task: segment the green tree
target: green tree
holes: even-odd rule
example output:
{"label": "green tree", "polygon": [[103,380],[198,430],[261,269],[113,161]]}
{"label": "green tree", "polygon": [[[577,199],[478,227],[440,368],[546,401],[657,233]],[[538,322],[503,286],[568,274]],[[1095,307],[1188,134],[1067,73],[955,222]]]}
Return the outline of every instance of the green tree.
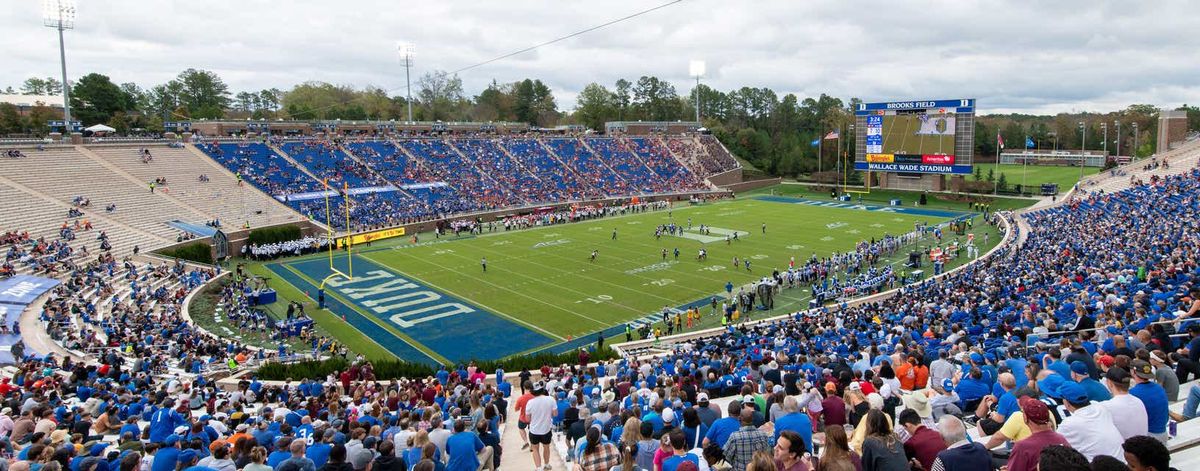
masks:
{"label": "green tree", "polygon": [[179,97],[182,106],[186,109],[186,117],[194,119],[213,119],[223,117],[225,111],[231,103],[229,88],[216,73],[210,71],[193,69],[189,68],[179,74],[173,82],[177,82],[181,85]]}
{"label": "green tree", "polygon": [[987,174],[986,178],[985,180],[990,183],[995,181],[995,173],[993,168],[989,168]]}
{"label": "green tree", "polygon": [[669,121],[679,119],[681,115],[680,101],[673,85],[656,77],[650,76],[642,76],[632,88],[632,106],[638,114],[640,119],[655,121]]}
{"label": "green tree", "polygon": [[584,87],[577,98],[575,113],[578,121],[589,129],[598,130],[603,130],[604,123],[617,117],[617,96],[598,83],[591,83]]}
{"label": "green tree", "polygon": [[983,177],[982,176],[982,170],[980,166],[975,164],[974,169],[974,176],[973,174],[974,181],[981,181]]}
{"label": "green tree", "polygon": [[98,73],[90,73],[76,81],[70,94],[70,98],[73,115],[86,125],[101,123],[107,123],[115,113],[128,111],[135,108],[136,104],[130,96],[106,76]]}
{"label": "green tree", "polygon": [[617,109],[618,120],[629,120],[636,119],[631,115],[632,95],[632,86],[630,82],[624,79],[620,79],[616,81],[614,91],[614,103]]}
{"label": "green tree", "polygon": [[549,87],[539,80],[526,79],[514,85],[515,93],[514,113],[517,120],[523,122],[538,126],[544,126],[549,124],[551,119],[556,117],[556,107],[553,96]]}
{"label": "green tree", "polygon": [[1008,187],[1008,182],[1006,177],[1006,173],[1001,172],[999,178],[996,183],[997,187],[1001,190],[1006,190]]}
{"label": "green tree", "polygon": [[462,79],[455,75],[450,75],[443,71],[435,71],[426,74],[419,79],[417,85],[419,90],[417,94],[417,100],[421,114],[420,119],[430,121],[443,120],[447,121],[454,120],[464,117],[464,106],[466,102],[463,93]]}
{"label": "green tree", "polygon": [[35,77],[32,77],[25,80],[21,86],[21,93],[27,95],[58,95],[62,93],[62,83],[53,77],[48,77],[44,79]]}
{"label": "green tree", "polygon": [[8,103],[0,103],[0,134],[14,134],[22,132],[22,126],[21,117],[15,105]]}

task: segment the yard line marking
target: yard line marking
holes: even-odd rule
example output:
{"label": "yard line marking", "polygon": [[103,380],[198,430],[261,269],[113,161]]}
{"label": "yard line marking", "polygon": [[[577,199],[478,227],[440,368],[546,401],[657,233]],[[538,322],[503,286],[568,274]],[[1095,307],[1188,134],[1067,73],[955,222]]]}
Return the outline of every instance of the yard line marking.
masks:
{"label": "yard line marking", "polygon": [[[394,272],[414,279],[431,287],[487,309],[492,313],[504,317],[548,335],[559,340],[565,340],[565,338],[544,329],[526,321],[516,318],[501,311],[478,301],[476,297],[468,297],[414,275],[409,272],[401,272],[384,262],[367,257],[370,260]],[[414,257],[414,259],[437,267],[441,269],[461,275],[505,291],[510,292],[524,298],[530,299],[540,304],[544,304],[553,308],[604,325],[598,321],[591,318],[509,288],[503,287],[467,274],[449,267],[424,259]],[[511,271],[499,268],[493,270]]]}

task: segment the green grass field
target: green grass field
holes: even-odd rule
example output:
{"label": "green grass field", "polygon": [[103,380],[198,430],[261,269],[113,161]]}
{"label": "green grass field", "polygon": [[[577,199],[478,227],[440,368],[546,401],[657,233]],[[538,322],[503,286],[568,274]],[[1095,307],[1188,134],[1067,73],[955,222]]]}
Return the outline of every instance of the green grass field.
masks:
{"label": "green grass field", "polygon": [[[769,275],[773,269],[786,269],[790,256],[801,262],[814,254],[821,258],[835,251],[849,251],[858,241],[911,231],[916,221],[939,223],[953,214],[919,215],[835,208],[741,198],[738,200],[616,217],[516,231],[434,239],[431,234],[421,234],[421,243],[414,246],[407,237],[378,242],[359,249],[357,255],[448,295],[463,299],[511,324],[538,331],[553,342],[594,335],[600,330],[657,313],[665,306],[674,307],[722,293],[727,282],[740,286]],[[369,358],[389,358],[393,354],[368,338],[381,333],[359,331],[330,312],[316,309],[306,290],[297,289],[277,278],[271,283],[279,292],[280,301],[267,309],[279,312],[289,299],[306,303],[322,333],[334,336]],[[690,217],[694,226],[709,225],[717,239],[707,242],[672,236],[654,237],[654,226],[671,222],[686,226]],[[809,289],[799,288],[782,292],[772,313],[757,312],[754,316],[777,315],[807,307]],[[992,246],[1001,239],[996,231],[977,221],[973,231],[981,240],[986,232]],[[265,264],[250,262],[249,271],[262,276],[272,276]],[[739,240],[726,245],[721,230],[738,230]],[[965,212],[967,204],[956,203],[929,207]],[[751,271],[732,265],[733,257],[751,260]],[[718,316],[707,316],[697,328],[718,325]],[[701,246],[708,248],[708,261],[695,260]],[[796,185],[781,185],[775,194],[788,193]],[[488,258],[488,273],[482,273],[480,258]],[[597,261],[588,261],[591,250],[598,250]],[[536,351],[549,345],[532,345],[527,351]],[[902,254],[884,263],[901,263]],[[678,261],[672,253],[676,247],[681,251]],[[354,310],[369,315],[365,308],[354,306]],[[662,249],[668,249],[667,260],[663,261]],[[614,227],[619,237],[612,241]]]}
{"label": "green grass field", "polygon": [[[950,129],[947,135],[917,134],[921,127],[920,114],[899,114],[884,116],[882,128],[883,142],[883,154],[912,154],[916,155],[929,154],[955,154],[954,129]],[[941,118],[946,119],[952,124],[953,116],[930,114],[930,118],[935,120]]]}
{"label": "green grass field", "polygon": [[[782,184],[747,192],[746,195],[762,195],[771,194],[797,197],[825,201],[832,201],[829,192],[816,189],[815,185],[797,184]],[[905,207],[911,207],[919,200],[920,192],[897,190],[883,190],[874,188],[868,193],[852,193],[855,203],[861,195],[863,203],[870,204],[887,205],[891,199],[900,199]],[[995,197],[988,195],[972,195],[972,200],[989,204],[996,210],[1007,210],[1018,209],[1034,204],[1034,200],[1026,198],[1017,198]],[[927,208],[940,209],[955,211],[970,211],[971,203],[960,201],[950,201],[945,195],[933,193],[927,196]],[[861,186],[856,188],[861,190]]]}
{"label": "green grass field", "polygon": [[[1025,187],[1039,188],[1042,183],[1058,183],[1060,193],[1064,193],[1070,190],[1080,179],[1080,167],[1023,165],[1013,164],[1004,164],[997,166],[993,164],[977,164],[985,177],[989,170],[994,170],[997,180],[1002,172],[1005,176],[1010,187],[1024,183]],[[1086,167],[1083,172],[1083,176],[1094,175],[1101,170],[1097,167]],[[968,176],[967,179],[973,179],[973,176]]]}

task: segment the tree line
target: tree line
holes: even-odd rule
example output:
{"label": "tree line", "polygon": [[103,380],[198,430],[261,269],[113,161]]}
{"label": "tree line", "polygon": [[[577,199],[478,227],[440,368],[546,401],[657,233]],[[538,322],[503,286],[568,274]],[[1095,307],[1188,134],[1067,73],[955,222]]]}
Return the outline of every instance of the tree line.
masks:
{"label": "tree line", "polygon": [[[682,96],[671,82],[652,76],[618,80],[610,86],[591,82],[580,91],[573,109],[560,109],[548,84],[532,78],[511,82],[493,82],[474,96],[468,94],[460,77],[435,70],[420,77],[412,87],[412,119],[419,121],[518,121],[543,128],[570,123],[601,131],[606,121],[663,121],[694,120],[698,108],[702,124],[746,163],[765,174],[789,177],[837,168],[841,156],[853,156],[853,110],[861,100],[825,95],[803,98],[790,94],[781,95],[769,88],[743,87],[723,92],[701,83]],[[408,90],[388,90],[375,86],[358,87],[315,81],[302,82],[285,91],[277,88],[233,92],[216,72],[188,68],[171,80],[145,90],[131,82],[118,84],[103,74],[88,73],[72,83],[70,97],[73,116],[87,125],[104,123],[123,133],[159,133],[165,121],[211,119],[408,120]],[[1122,110],[1108,113],[1061,113],[1053,116],[1020,114],[977,116],[974,131],[976,160],[990,161],[996,154],[998,133],[1008,149],[1023,149],[1028,142],[1041,149],[1104,149],[1115,154],[1119,121],[1121,154],[1145,156],[1154,153],[1158,110],[1152,105],[1134,104]],[[62,116],[46,106],[36,106],[22,117],[12,105],[0,103],[0,134],[44,135],[47,121]],[[53,78],[30,78],[19,86],[21,95],[56,95],[62,92],[62,84]],[[1184,105],[1192,129],[1200,129],[1200,107]],[[6,93],[18,92],[9,86]]]}

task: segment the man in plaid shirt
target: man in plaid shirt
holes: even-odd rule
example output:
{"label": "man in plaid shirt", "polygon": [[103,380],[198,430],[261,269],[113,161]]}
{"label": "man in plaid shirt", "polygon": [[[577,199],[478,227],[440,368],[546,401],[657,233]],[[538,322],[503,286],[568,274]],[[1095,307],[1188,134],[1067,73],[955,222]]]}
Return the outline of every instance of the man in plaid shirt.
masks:
{"label": "man in plaid shirt", "polygon": [[578,460],[578,464],[583,471],[607,471],[616,466],[620,465],[622,457],[620,450],[614,445],[604,440],[601,436],[601,429],[597,426],[588,427],[586,435],[587,444]]}
{"label": "man in plaid shirt", "polygon": [[723,447],[726,460],[731,464],[733,471],[745,471],[747,466],[752,460],[754,453],[761,450],[772,450],[772,435],[753,427],[754,415],[754,409],[746,406],[739,417],[741,428],[732,434]]}

